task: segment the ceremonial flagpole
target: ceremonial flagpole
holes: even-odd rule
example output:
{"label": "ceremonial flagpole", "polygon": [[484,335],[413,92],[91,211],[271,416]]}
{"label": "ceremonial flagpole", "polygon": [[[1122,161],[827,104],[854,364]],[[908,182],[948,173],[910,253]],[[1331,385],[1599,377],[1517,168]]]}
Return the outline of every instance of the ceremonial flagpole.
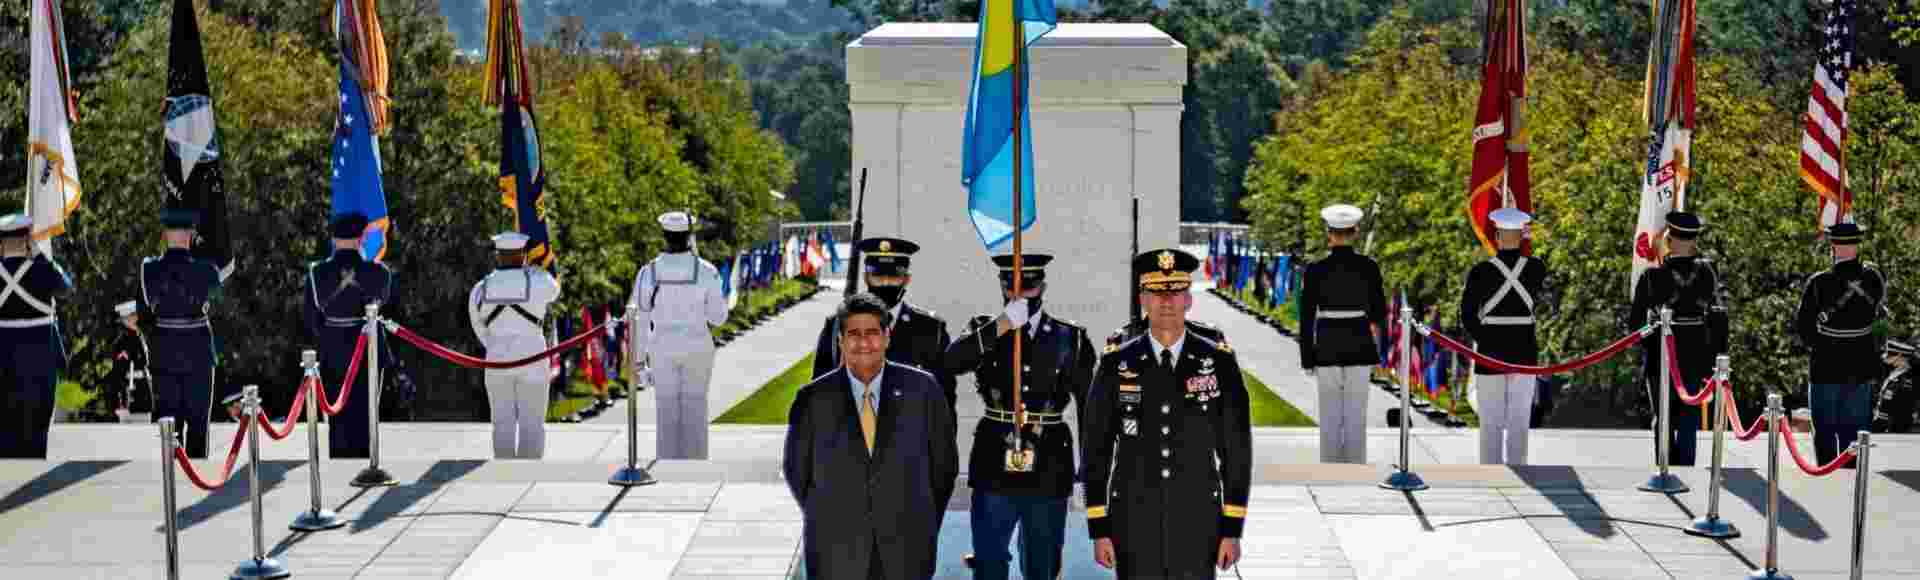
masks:
{"label": "ceremonial flagpole", "polygon": [[[1018,300],[1024,298],[1023,269],[1023,171],[1024,153],[1022,129],[1025,123],[1022,91],[1025,78],[1022,59],[1025,44],[1021,6],[1016,2],[1010,11],[1013,43],[1011,53],[1013,121],[1012,125],[1013,169],[1012,173],[1013,193],[1011,197],[1013,234],[1012,260],[1013,268],[1012,281],[1013,299]],[[1021,434],[1025,427],[1026,410],[1021,396],[1023,379],[1023,344],[1024,326],[1012,328],[1014,335],[1012,354],[1012,393],[1014,421],[1013,452],[1015,458],[1023,458],[1025,449]],[[1017,465],[1031,468],[1024,461]]]}

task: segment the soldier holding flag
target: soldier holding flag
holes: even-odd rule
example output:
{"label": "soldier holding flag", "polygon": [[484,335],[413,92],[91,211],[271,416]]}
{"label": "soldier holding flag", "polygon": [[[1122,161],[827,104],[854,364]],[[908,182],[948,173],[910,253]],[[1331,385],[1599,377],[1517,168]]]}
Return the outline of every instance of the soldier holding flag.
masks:
{"label": "soldier holding flag", "polygon": [[65,353],[55,308],[55,298],[72,290],[71,280],[64,270],[47,255],[33,253],[30,232],[34,221],[26,214],[11,214],[0,218],[0,350],[0,391],[9,403],[0,407],[0,458],[45,459],[47,450],[47,437],[53,411],[55,386],[65,362]]}
{"label": "soldier holding flag", "polygon": [[[1536,301],[1543,299],[1549,270],[1544,261],[1521,252],[1524,229],[1532,219],[1527,213],[1511,207],[1491,212],[1490,218],[1497,226],[1498,253],[1468,271],[1458,316],[1481,352],[1493,358],[1513,364],[1535,365],[1539,358],[1539,344],[1536,335]],[[1532,406],[1537,390],[1532,376],[1507,373],[1482,364],[1476,367],[1475,407],[1481,419],[1480,456],[1482,464],[1525,464]]]}
{"label": "soldier holding flag", "polygon": [[[393,273],[383,264],[365,259],[362,252],[362,236],[369,224],[366,216],[358,213],[336,215],[330,223],[333,252],[328,259],[309,264],[306,274],[306,294],[302,303],[306,332],[317,344],[324,385],[329,388],[328,400],[336,399],[344,388],[345,375],[366,322],[366,306],[372,303],[392,304]],[[371,450],[368,416],[368,373],[363,372],[357,377],[353,396],[349,397],[342,412],[331,419],[329,434],[330,456],[336,458],[367,458]]]}
{"label": "soldier holding flag", "polygon": [[[708,384],[711,379],[716,347],[710,330],[726,322],[729,305],[721,292],[718,269],[693,251],[693,220],[686,212],[672,211],[658,216],[667,249],[638,270],[627,305],[636,312],[631,333],[637,375],[645,372],[642,383],[656,386],[658,421],[657,457],[664,459],[706,459],[708,455]],[[637,365],[642,357],[648,361],[646,368]]]}
{"label": "soldier holding flag", "polygon": [[183,447],[191,458],[205,458],[208,452],[207,431],[215,387],[216,341],[209,319],[210,308],[220,301],[223,283],[219,268],[213,262],[195,257],[192,252],[198,216],[191,210],[170,209],[163,212],[162,221],[167,250],[160,256],[146,258],[139,271],[140,295],[137,311],[150,340],[150,367],[155,393],[154,418],[173,416],[185,431]]}
{"label": "soldier holding flag", "polygon": [[[1672,335],[1675,339],[1681,384],[1691,393],[1701,389],[1712,372],[1716,357],[1728,351],[1728,318],[1717,273],[1710,260],[1698,255],[1697,239],[1705,226],[1697,215],[1687,212],[1671,212],[1666,215],[1669,254],[1662,264],[1646,271],[1636,284],[1629,328],[1640,328],[1658,316],[1655,310],[1663,306],[1672,308]],[[1700,411],[1695,405],[1676,404],[1670,407],[1663,436],[1671,438],[1668,460],[1671,465],[1690,466],[1695,464]],[[1669,372],[1663,343],[1644,342],[1645,379],[1650,390],[1661,384],[1658,373]],[[1658,402],[1659,393],[1650,391],[1652,401]]]}
{"label": "soldier holding flag", "polygon": [[1807,279],[1793,325],[1799,340],[1811,350],[1808,397],[1813,415],[1817,461],[1824,466],[1853,443],[1859,430],[1866,429],[1871,423],[1873,383],[1880,378],[1882,367],[1879,330],[1883,330],[1888,283],[1875,267],[1858,259],[1858,246],[1866,232],[1851,222],[1828,226],[1826,236],[1831,245],[1833,265]]}

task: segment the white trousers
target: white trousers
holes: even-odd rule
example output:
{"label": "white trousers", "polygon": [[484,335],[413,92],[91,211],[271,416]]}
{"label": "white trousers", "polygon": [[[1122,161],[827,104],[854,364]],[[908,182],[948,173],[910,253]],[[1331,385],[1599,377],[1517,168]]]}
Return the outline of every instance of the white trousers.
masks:
{"label": "white trousers", "polygon": [[501,459],[540,459],[544,453],[544,422],[550,400],[547,363],[541,361],[527,367],[503,370],[487,370],[485,380],[492,418],[494,457]]}
{"label": "white trousers", "polygon": [[713,348],[688,352],[654,352],[650,357],[657,402],[657,457],[661,459],[708,459],[708,393],[715,353]]}
{"label": "white trousers", "polygon": [[1529,375],[1508,374],[1504,375],[1474,375],[1474,408],[1480,419],[1480,459],[1482,464],[1502,464],[1515,465],[1526,464],[1531,413],[1536,391],[1535,377]]}
{"label": "white trousers", "polygon": [[1320,421],[1320,459],[1322,463],[1366,463],[1366,410],[1370,384],[1370,366],[1351,366],[1331,367],[1321,366],[1314,369],[1318,386]]}

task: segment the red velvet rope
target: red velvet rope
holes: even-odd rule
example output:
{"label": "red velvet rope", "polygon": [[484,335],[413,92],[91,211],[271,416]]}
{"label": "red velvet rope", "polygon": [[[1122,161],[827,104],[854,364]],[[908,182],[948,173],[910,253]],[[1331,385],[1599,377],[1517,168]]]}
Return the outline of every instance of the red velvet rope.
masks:
{"label": "red velvet rope", "polygon": [[1765,417],[1758,417],[1750,425],[1742,421],[1736,403],[1733,397],[1733,390],[1730,382],[1719,382],[1719,387],[1724,390],[1723,395],[1729,397],[1725,406],[1727,418],[1730,424],[1730,431],[1738,441],[1749,441],[1757,438],[1760,434],[1768,431]]}
{"label": "red velvet rope", "polygon": [[225,485],[229,480],[242,444],[249,429],[249,421],[247,417],[241,417],[218,482],[208,483],[196,470],[185,449],[180,447],[174,447],[174,457],[192,483],[204,491],[214,491]]}
{"label": "red velvet rope", "polygon": [[1842,452],[1826,465],[1814,466],[1804,458],[1790,430],[1785,417],[1780,417],[1779,422],[1779,432],[1781,437],[1785,439],[1791,456],[1801,469],[1810,476],[1822,476],[1827,475],[1850,463],[1855,454],[1854,449],[1850,448]]}
{"label": "red velvet rope", "polygon": [[552,355],[569,350],[597,337],[603,330],[605,324],[597,325],[577,336],[568,339],[545,351],[516,360],[506,361],[490,361],[457,352],[423,337],[400,325],[395,324],[390,328],[395,335],[418,347],[457,365],[470,368],[500,369],[515,368],[541,361]]}
{"label": "red velvet rope", "polygon": [[310,377],[302,381],[282,426],[276,428],[270,417],[262,410],[258,414],[261,427],[272,440],[282,440],[291,435],[294,427],[301,415],[302,406],[310,391],[318,380]]}
{"label": "red velvet rope", "polygon": [[[325,398],[322,391],[315,394],[319,401],[320,411],[328,416],[335,416],[344,410],[345,405],[351,394],[362,365],[369,340],[368,334],[363,332],[358,339],[341,387],[338,397],[330,402]],[[314,388],[321,389],[323,385],[317,382]]]}
{"label": "red velvet rope", "polygon": [[1563,373],[1591,366],[1614,356],[1642,340],[1647,333],[1644,329],[1622,338],[1601,350],[1571,361],[1549,366],[1521,365],[1497,360],[1475,351],[1471,348],[1424,325],[1416,325],[1418,331],[1433,338],[1440,346],[1461,354],[1473,360],[1476,364],[1503,372],[1530,375],[1546,375]]}
{"label": "red velvet rope", "polygon": [[1713,391],[1712,387],[1715,382],[1714,378],[1709,378],[1699,393],[1689,393],[1686,388],[1677,358],[1676,339],[1670,334],[1665,337],[1665,352],[1664,356],[1673,388],[1683,404],[1694,406],[1704,405]]}

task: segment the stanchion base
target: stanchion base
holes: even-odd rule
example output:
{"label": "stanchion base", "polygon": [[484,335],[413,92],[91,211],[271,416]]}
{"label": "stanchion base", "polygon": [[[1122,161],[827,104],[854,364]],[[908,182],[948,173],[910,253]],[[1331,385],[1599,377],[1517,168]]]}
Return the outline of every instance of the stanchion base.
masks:
{"label": "stanchion base", "polygon": [[1754,570],[1748,576],[1748,580],[1792,580],[1791,576],[1780,572],[1776,570]]}
{"label": "stanchion base", "polygon": [[397,485],[397,480],[383,469],[375,467],[369,467],[358,473],[349,485],[365,488],[369,487],[392,486]]}
{"label": "stanchion base", "polygon": [[643,468],[636,466],[629,466],[616,470],[608,480],[609,485],[625,487],[643,486],[657,483],[656,479]]}
{"label": "stanchion base", "polygon": [[1410,471],[1396,471],[1378,485],[1382,488],[1403,491],[1420,491],[1428,488],[1420,476]]}
{"label": "stanchion base", "polygon": [[346,521],[338,517],[336,513],[331,510],[322,509],[317,512],[312,511],[304,512],[289,525],[289,529],[294,531],[309,532],[328,530],[344,526]]}
{"label": "stanchion base", "polygon": [[1689,492],[1688,486],[1672,473],[1660,474],[1656,473],[1646,482],[1640,485],[1637,489],[1647,492],[1673,494]]}
{"label": "stanchion base", "polygon": [[230,576],[230,580],[245,580],[286,578],[291,576],[291,572],[280,562],[272,558],[268,558],[261,560],[254,560],[250,559],[242,562]]}
{"label": "stanchion base", "polygon": [[1730,522],[1719,518],[1711,518],[1703,516],[1694,520],[1688,529],[1684,530],[1687,534],[1700,537],[1723,539],[1738,538],[1742,534]]}

